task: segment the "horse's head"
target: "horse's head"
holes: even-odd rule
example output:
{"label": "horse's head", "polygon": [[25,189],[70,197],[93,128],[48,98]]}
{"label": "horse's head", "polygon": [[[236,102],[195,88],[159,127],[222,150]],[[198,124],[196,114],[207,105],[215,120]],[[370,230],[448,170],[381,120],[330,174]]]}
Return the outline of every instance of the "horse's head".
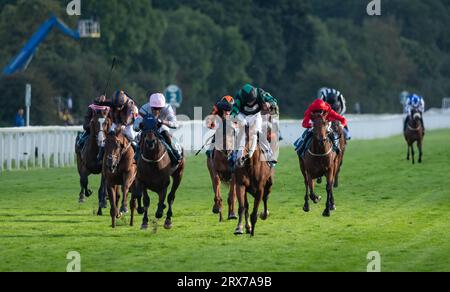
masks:
{"label": "horse's head", "polygon": [[328,124],[327,119],[327,113],[323,111],[316,111],[311,114],[311,120],[313,123],[313,134],[315,139],[321,143],[324,144],[327,139],[327,128]]}
{"label": "horse's head", "polygon": [[144,118],[142,122],[142,127],[143,131],[142,132],[143,142],[146,149],[153,151],[157,147],[158,137],[158,121],[153,115],[149,115],[145,117]]}
{"label": "horse's head", "polygon": [[417,109],[412,109],[411,112],[411,116],[413,120],[417,122],[421,120],[422,116],[421,112]]}
{"label": "horse's head", "polygon": [[91,129],[92,129],[91,133],[94,133],[99,147],[102,146],[106,138],[106,134],[109,130],[112,124],[112,122],[110,118],[109,117],[109,108],[107,108],[103,109],[95,110],[93,117],[91,121]]}
{"label": "horse's head", "polygon": [[106,165],[107,169],[112,173],[116,173],[118,166],[125,151],[129,147],[129,143],[125,136],[122,134],[121,130],[114,132],[108,133],[105,144],[105,149]]}

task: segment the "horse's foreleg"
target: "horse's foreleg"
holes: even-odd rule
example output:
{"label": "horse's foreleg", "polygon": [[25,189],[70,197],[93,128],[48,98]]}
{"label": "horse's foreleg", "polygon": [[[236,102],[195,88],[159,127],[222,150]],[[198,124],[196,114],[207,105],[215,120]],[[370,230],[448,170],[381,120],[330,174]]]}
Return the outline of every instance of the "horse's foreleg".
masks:
{"label": "horse's foreleg", "polygon": [[422,157],[423,155],[422,148],[423,144],[422,146],[422,141],[420,138],[417,143],[419,152],[419,158],[418,162],[421,163],[422,163]]}
{"label": "horse's foreleg", "polygon": [[249,210],[248,195],[246,194],[244,194],[244,200],[245,216],[245,220],[246,224],[245,225],[246,233],[251,233],[252,229],[252,224],[250,223],[249,216]]}
{"label": "horse's foreleg", "polygon": [[219,175],[215,174],[213,177],[213,185],[215,197],[214,198],[214,205],[212,211],[215,214],[220,214],[220,223],[222,220],[222,200],[220,188],[221,188],[221,184]]}
{"label": "horse's foreleg", "polygon": [[161,219],[162,218],[164,213],[164,208],[165,210],[166,206],[164,203],[166,198],[167,193],[167,189],[166,187],[158,193],[159,199],[159,201],[157,209],[155,216],[157,219]]}
{"label": "horse's foreleg", "polygon": [[255,230],[256,225],[258,217],[258,212],[259,206],[263,198],[264,194],[264,187],[261,187],[256,193],[254,201],[254,205],[253,210],[251,216],[251,223],[252,227],[251,232],[251,236],[254,236]]}
{"label": "horse's foreleg", "polygon": [[326,207],[323,213],[324,218],[325,217],[329,217],[331,212],[332,201],[333,191],[333,177],[334,177],[332,172],[329,172],[328,176],[327,177],[327,186],[326,188],[327,192],[327,196]]}
{"label": "horse's foreleg", "polygon": [[261,214],[261,216],[260,216],[262,220],[266,220],[269,216],[268,204],[268,200],[272,189],[272,183],[270,182],[268,182],[264,190],[263,200],[264,206],[264,210]]}
{"label": "horse's foreleg", "polygon": [[237,198],[236,191],[236,187],[235,178],[233,174],[232,177],[232,181],[231,181],[229,193],[228,198],[228,210],[229,208],[228,215],[228,220],[233,220],[237,219],[237,216],[235,214],[235,206]]}
{"label": "horse's foreleg", "polygon": [[414,144],[412,144],[411,147],[412,162],[412,164],[415,164],[415,155],[414,148]]}
{"label": "horse's foreleg", "polygon": [[135,183],[134,185],[131,189],[132,195],[131,194],[130,207],[130,226],[133,226],[134,224],[134,214],[136,209],[137,203],[136,204],[137,198],[137,188]]}
{"label": "horse's foreleg", "polygon": [[179,187],[181,183],[182,177],[182,171],[178,172],[173,175],[173,181],[170,193],[169,194],[167,201],[168,201],[169,209],[168,207],[167,217],[165,221],[164,228],[167,229],[171,229],[172,227],[172,221],[171,219],[173,215],[173,211],[172,210],[173,206],[176,196],[176,192]]}
{"label": "horse's foreleg", "polygon": [[412,147],[408,144],[407,157],[408,162],[410,159],[410,147]]}
{"label": "horse's foreleg", "polygon": [[110,185],[107,181],[106,183],[106,187],[110,202],[111,207],[110,208],[110,214],[112,221],[112,228],[115,228],[116,226],[116,220],[118,213],[118,211],[115,203],[116,201],[116,190],[115,186]]}
{"label": "horse's foreleg", "polygon": [[243,223],[242,223],[244,215],[245,209],[245,186],[241,185],[236,185],[236,193],[239,206],[238,213],[238,223],[234,233],[236,235],[242,235],[243,233]]}
{"label": "horse's foreleg", "polygon": [[149,221],[148,216],[148,212],[150,205],[150,198],[146,189],[141,185],[141,186],[138,192],[139,192],[143,195],[144,213],[143,218],[143,222],[141,226],[141,230],[142,228],[143,230],[148,228],[148,223]]}

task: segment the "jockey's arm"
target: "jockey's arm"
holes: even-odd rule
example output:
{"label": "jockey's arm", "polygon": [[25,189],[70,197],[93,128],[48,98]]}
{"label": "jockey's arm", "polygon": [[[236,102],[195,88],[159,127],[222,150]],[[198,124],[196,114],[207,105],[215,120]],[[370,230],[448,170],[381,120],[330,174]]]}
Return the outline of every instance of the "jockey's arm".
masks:
{"label": "jockey's arm", "polygon": [[90,122],[93,116],[93,112],[90,107],[89,109],[88,107],[88,110],[84,118],[83,128],[85,131],[89,131],[90,127]]}
{"label": "jockey's arm", "polygon": [[162,124],[172,129],[177,129],[179,128],[179,124],[176,117],[172,107],[170,106],[169,105],[166,109],[167,111],[165,116],[163,120],[162,119]]}
{"label": "jockey's arm", "polygon": [[231,112],[232,117],[236,117],[240,112],[242,103],[240,95],[236,95],[234,99],[235,101],[234,106],[233,104],[232,114]]}
{"label": "jockey's arm", "polygon": [[311,128],[311,112],[309,109],[305,112],[304,117],[302,124],[303,128],[307,128],[307,129]]}
{"label": "jockey's arm", "polygon": [[347,126],[347,122],[346,118],[337,113],[333,110],[329,110],[331,111],[328,114],[328,120],[332,122],[333,121],[337,120],[340,121],[343,127]]}

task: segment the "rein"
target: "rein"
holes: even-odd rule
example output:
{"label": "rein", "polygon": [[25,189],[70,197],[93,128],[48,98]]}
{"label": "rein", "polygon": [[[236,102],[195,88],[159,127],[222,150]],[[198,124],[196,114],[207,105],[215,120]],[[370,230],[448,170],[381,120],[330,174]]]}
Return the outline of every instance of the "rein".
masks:
{"label": "rein", "polygon": [[[143,161],[147,163],[151,163],[155,164],[161,162],[165,157],[168,153],[168,152],[166,149],[163,154],[159,159],[155,160],[153,160],[146,158],[142,152],[141,150],[141,155],[140,155]],[[159,133],[155,132],[154,132],[157,138],[157,140],[161,140],[160,135]],[[144,131],[143,133],[144,135],[149,132],[148,131]]]}
{"label": "rein", "polygon": [[333,149],[332,146],[329,151],[327,153],[323,154],[317,154],[313,153],[310,149],[308,149],[308,153],[313,156],[316,157],[324,157],[329,156]]}

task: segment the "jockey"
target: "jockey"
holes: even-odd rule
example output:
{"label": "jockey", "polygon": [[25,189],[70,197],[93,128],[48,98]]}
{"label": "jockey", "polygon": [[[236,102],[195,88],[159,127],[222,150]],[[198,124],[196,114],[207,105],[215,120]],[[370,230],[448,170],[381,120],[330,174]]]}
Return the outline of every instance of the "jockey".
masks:
{"label": "jockey", "polygon": [[[279,111],[277,101],[272,95],[259,88],[256,88],[249,84],[246,84],[234,97],[235,102],[233,106],[232,115],[238,120],[240,124],[245,126],[248,125],[250,132],[250,147],[248,155],[251,158],[256,148],[259,135],[259,143],[263,151],[265,152],[268,163],[273,167],[277,162],[274,157],[267,135],[262,132],[263,122],[261,112],[268,112],[272,115],[278,115]],[[245,147],[245,132],[240,129],[237,159],[243,161],[243,151]]]}
{"label": "jockey", "polygon": [[[322,88],[319,92],[319,96],[318,98],[328,103],[335,112],[342,116],[346,113],[346,101],[344,97],[341,92],[335,89],[327,88]],[[346,140],[351,140],[351,135],[349,131],[348,126],[344,126],[344,135]]]}
{"label": "jockey", "polygon": [[[303,121],[302,126],[307,129],[299,139],[294,143],[296,150],[299,155],[303,157],[305,151],[308,147],[312,138],[313,134],[311,118],[311,114],[315,112],[322,111],[326,112],[326,120],[329,122],[340,121],[344,128],[347,124],[347,120],[342,116],[334,111],[329,104],[320,99],[318,99],[313,102],[305,112]],[[339,144],[339,140],[334,137],[333,138],[334,149],[338,155],[340,151]]]}
{"label": "jockey", "polygon": [[[232,96],[225,96],[221,98],[215,103],[215,104],[211,113],[207,118],[207,127],[210,129],[214,129],[216,126],[216,118],[218,117],[222,119],[226,119],[226,118],[230,117],[232,109],[234,104],[234,100]],[[211,156],[213,149],[214,151],[215,143],[215,139],[216,137],[214,136],[210,147],[206,152],[207,156]]]}
{"label": "jockey", "polygon": [[[411,116],[411,112],[413,109],[418,110],[421,114],[422,116],[425,109],[425,103],[424,98],[416,94],[412,94],[408,96],[408,97],[405,104],[404,112],[406,115],[404,122],[404,131],[406,131],[407,125]],[[425,129],[423,119],[423,117],[421,117],[421,121],[424,134],[425,133]]]}
{"label": "jockey", "polygon": [[173,109],[171,105],[166,103],[166,100],[164,95],[160,93],[156,93],[151,95],[149,99],[149,103],[145,104],[139,111],[139,116],[136,120],[134,124],[134,128],[137,132],[141,130],[143,118],[150,114],[158,119],[158,131],[161,135],[163,139],[163,143],[167,149],[169,156],[171,160],[172,166],[176,166],[181,162],[182,156],[182,151],[178,144],[175,144],[170,133],[170,129],[175,129],[179,128],[179,125]]}
{"label": "jockey", "polygon": [[83,148],[85,143],[89,136],[90,132],[90,124],[95,112],[96,107],[104,107],[106,108],[105,104],[106,102],[106,98],[104,95],[100,95],[102,96],[97,97],[94,101],[88,108],[86,113],[84,119],[83,127],[84,131],[80,136],[77,143],[77,146],[81,149]]}
{"label": "jockey", "polygon": [[[126,92],[118,90],[114,93],[112,103],[112,110],[110,114],[113,123],[112,124],[110,131],[113,132],[118,128],[122,128],[124,136],[130,141],[136,152],[136,144],[135,140],[137,133],[133,129],[133,123],[138,114],[138,111],[134,101],[132,100]],[[99,161],[103,159],[104,151],[104,147],[102,146],[99,153],[98,157]]]}

